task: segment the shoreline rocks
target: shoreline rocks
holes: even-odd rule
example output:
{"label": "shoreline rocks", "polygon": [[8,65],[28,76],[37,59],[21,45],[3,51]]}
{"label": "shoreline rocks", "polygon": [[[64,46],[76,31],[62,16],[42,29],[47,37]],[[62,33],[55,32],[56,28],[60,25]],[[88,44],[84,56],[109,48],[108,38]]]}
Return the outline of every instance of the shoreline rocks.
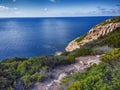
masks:
{"label": "shoreline rocks", "polygon": [[74,51],[75,50],[79,48],[87,43],[89,43],[93,41],[98,39],[99,37],[104,36],[115,30],[116,28],[120,27],[120,22],[116,23],[112,23],[101,26],[97,26],[91,29],[87,34],[82,41],[78,42],[77,42],[74,40],[69,43],[65,50],[68,52]]}

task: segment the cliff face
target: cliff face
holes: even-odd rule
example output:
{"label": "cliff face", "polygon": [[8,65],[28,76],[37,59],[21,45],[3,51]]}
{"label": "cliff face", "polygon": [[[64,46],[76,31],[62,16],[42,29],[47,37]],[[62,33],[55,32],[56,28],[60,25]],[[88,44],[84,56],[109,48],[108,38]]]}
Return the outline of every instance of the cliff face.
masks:
{"label": "cliff face", "polygon": [[114,23],[110,23],[103,25],[98,25],[91,29],[83,39],[84,40],[82,40],[79,42],[78,42],[75,40],[74,40],[68,44],[67,48],[66,46],[66,51],[69,52],[70,52],[79,48],[87,43],[91,42],[98,39],[99,37],[104,36],[113,31],[117,28],[120,27],[120,22],[116,22]]}
{"label": "cliff face", "polygon": [[68,52],[70,52],[79,48],[80,48],[80,47],[76,41],[74,40],[72,41],[68,44],[68,45],[65,50]]}

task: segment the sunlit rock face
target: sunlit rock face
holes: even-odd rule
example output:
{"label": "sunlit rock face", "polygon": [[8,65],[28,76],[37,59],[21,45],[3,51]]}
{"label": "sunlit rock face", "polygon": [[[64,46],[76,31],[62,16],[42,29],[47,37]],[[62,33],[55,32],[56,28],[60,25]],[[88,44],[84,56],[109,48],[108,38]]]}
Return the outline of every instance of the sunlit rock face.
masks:
{"label": "sunlit rock face", "polygon": [[66,46],[66,51],[69,52],[70,52],[79,48],[87,43],[91,42],[98,39],[99,37],[104,36],[113,31],[117,29],[116,28],[120,27],[120,22],[116,22],[118,23],[112,23],[100,26],[97,26],[91,29],[87,34],[83,40],[79,42],[79,43],[74,40],[68,44],[67,48]]}
{"label": "sunlit rock face", "polygon": [[66,51],[69,52],[70,52],[77,49],[77,48],[81,48],[80,47],[76,41],[74,40],[71,42],[70,42],[66,48]]}

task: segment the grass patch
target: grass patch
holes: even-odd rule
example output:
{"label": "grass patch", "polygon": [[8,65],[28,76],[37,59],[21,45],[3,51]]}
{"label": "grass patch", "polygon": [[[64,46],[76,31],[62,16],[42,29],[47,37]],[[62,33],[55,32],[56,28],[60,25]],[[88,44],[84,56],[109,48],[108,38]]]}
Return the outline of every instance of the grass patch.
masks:
{"label": "grass patch", "polygon": [[83,40],[86,36],[88,34],[86,34],[82,36],[77,38],[75,41],[78,43]]}

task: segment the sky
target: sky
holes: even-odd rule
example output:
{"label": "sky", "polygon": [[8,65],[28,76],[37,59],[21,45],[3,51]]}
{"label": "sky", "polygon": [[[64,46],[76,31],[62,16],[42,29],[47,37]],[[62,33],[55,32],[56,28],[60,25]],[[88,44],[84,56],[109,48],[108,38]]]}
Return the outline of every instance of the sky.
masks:
{"label": "sky", "polygon": [[88,16],[120,16],[120,0],[0,0],[0,17],[71,17]]}

